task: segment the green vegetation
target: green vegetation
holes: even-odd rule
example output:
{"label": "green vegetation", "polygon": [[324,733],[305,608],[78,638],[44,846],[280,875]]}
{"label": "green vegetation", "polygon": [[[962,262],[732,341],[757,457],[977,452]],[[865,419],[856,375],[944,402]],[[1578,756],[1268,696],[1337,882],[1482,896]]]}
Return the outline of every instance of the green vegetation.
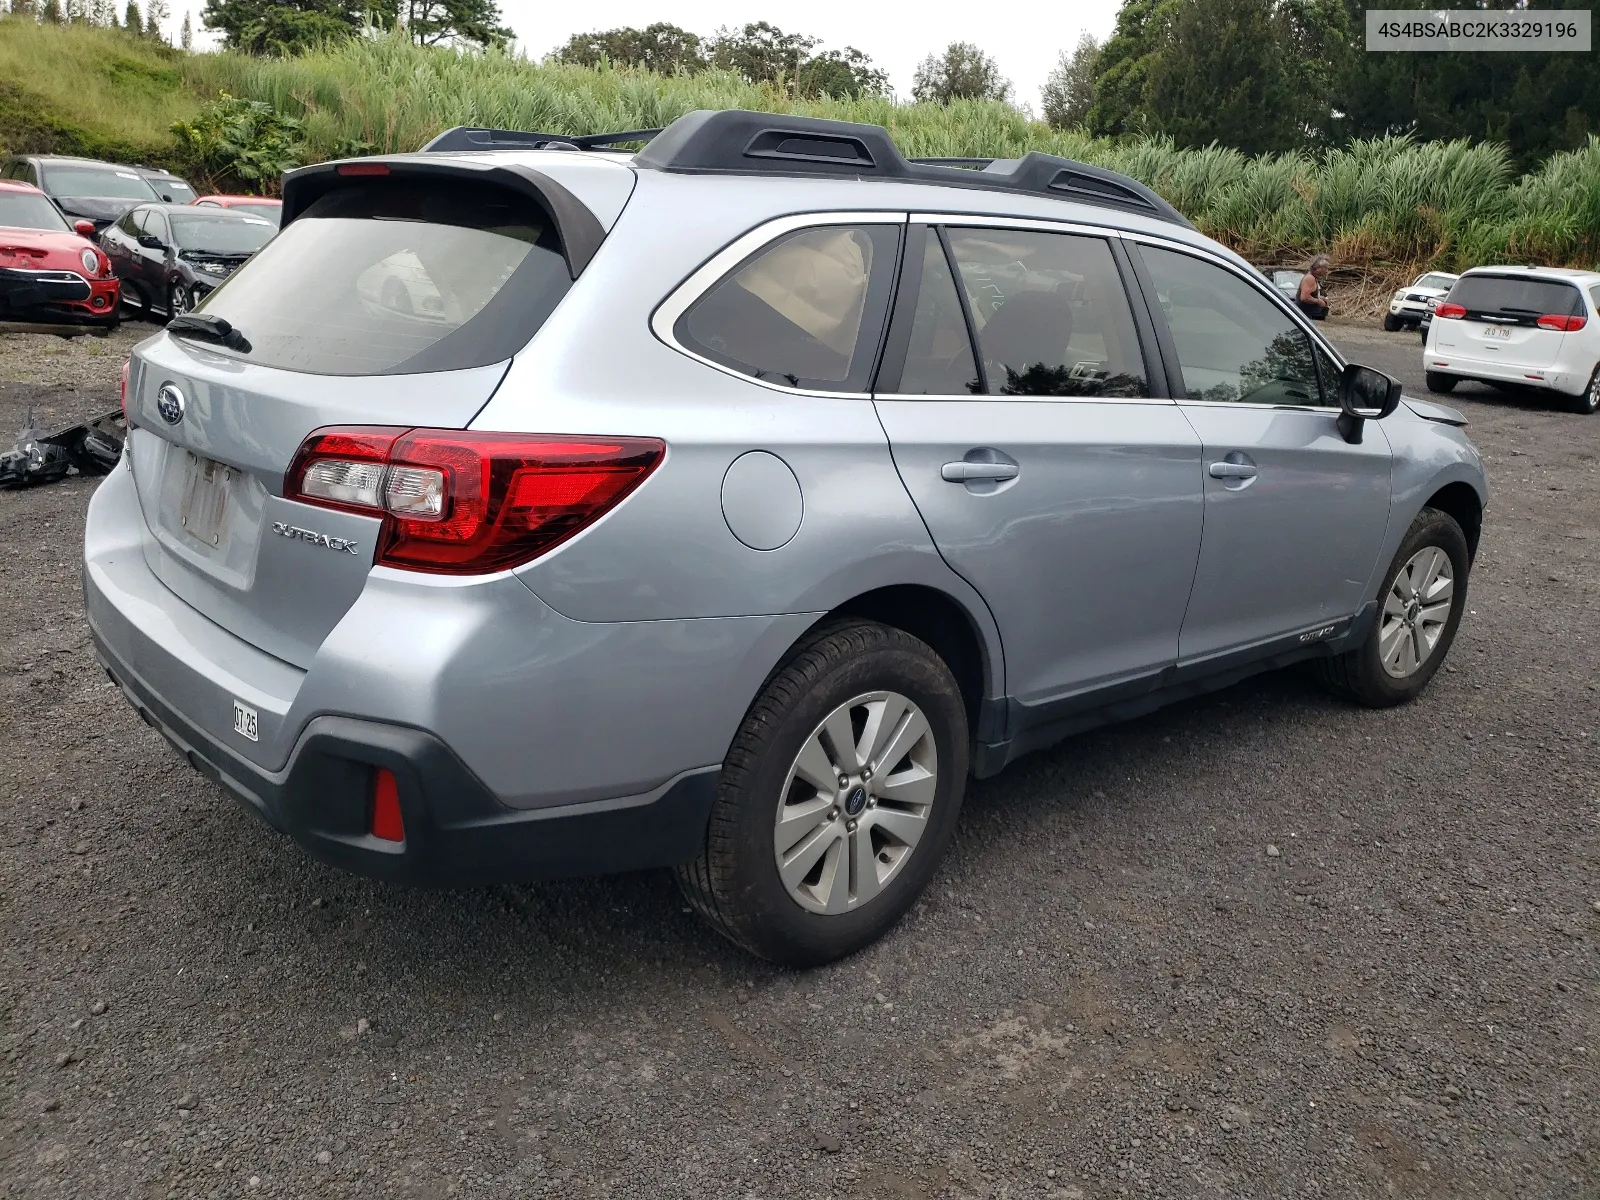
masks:
{"label": "green vegetation", "polygon": [[[31,149],[138,145],[141,159],[227,171],[189,139],[181,145],[171,132],[174,122],[218,130],[212,140],[232,141],[242,162],[269,149],[254,142],[272,129],[277,153],[311,162],[360,150],[411,151],[450,125],[469,124],[575,134],[661,126],[695,108],[740,107],[795,112],[885,125],[908,156],[1016,156],[1037,149],[1107,166],[1151,184],[1207,232],[1259,262],[1284,262],[1327,251],[1342,265],[1379,269],[1461,266],[1501,259],[1593,266],[1600,257],[1600,140],[1592,138],[1519,177],[1507,148],[1495,143],[1419,142],[1401,136],[1361,140],[1334,151],[1251,156],[1217,146],[1183,149],[1167,138],[1094,139],[1082,132],[1056,130],[999,101],[897,105],[884,96],[794,101],[780,85],[753,84],[731,70],[667,76],[611,66],[537,65],[495,49],[472,53],[417,46],[403,36],[343,40],[299,56],[272,60],[231,53],[187,56],[111,31],[0,20],[0,79],[21,81],[28,91],[19,103],[0,90],[0,143],[12,150],[19,104]],[[201,110],[222,95],[253,103],[247,109]],[[39,144],[58,126],[72,128],[54,148]],[[255,134],[228,123],[230,115],[257,122]],[[267,184],[271,156],[257,159]]]}

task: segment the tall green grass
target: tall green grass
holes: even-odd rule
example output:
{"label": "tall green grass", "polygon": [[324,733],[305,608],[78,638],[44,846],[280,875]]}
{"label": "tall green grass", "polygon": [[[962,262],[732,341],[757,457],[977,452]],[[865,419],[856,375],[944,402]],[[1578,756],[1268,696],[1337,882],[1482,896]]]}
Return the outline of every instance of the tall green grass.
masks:
{"label": "tall green grass", "polygon": [[0,19],[0,142],[12,141],[4,118],[7,81],[16,80],[31,104],[70,125],[174,153],[170,122],[190,117],[199,101],[223,92],[265,102],[305,121],[308,158],[325,158],[357,143],[383,151],[412,151],[445,128],[465,124],[576,134],[662,126],[693,109],[737,107],[800,113],[884,125],[910,156],[1014,157],[1037,149],[1121,170],[1155,188],[1202,229],[1258,261],[1286,262],[1322,251],[1355,269],[1412,269],[1505,260],[1591,266],[1600,261],[1600,140],[1548,160],[1536,172],[1517,178],[1503,146],[1462,141],[1421,143],[1402,137],[1373,139],[1315,156],[1292,154],[1250,158],[1227,148],[1181,149],[1161,138],[1116,142],[1053,129],[1002,103],[897,104],[883,98],[798,103],[725,72],[667,78],[629,69],[541,65],[504,52],[469,53],[413,46],[403,36],[350,40],[292,59],[263,59],[234,54],[180,55],[110,31]]}

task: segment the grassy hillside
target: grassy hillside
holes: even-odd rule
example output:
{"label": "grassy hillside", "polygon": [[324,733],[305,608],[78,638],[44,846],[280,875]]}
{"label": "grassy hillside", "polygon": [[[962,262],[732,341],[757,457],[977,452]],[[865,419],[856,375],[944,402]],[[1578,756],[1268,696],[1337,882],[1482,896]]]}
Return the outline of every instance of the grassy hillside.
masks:
{"label": "grassy hillside", "polygon": [[76,26],[38,25],[31,21],[0,18],[0,148],[14,152],[58,152],[170,165],[177,152],[170,125],[195,115],[200,101],[182,69],[187,55],[117,31]]}
{"label": "grassy hillside", "polygon": [[668,79],[640,71],[539,65],[502,52],[474,55],[412,46],[404,37],[347,41],[303,57],[279,61],[230,54],[184,55],[98,29],[45,27],[0,19],[0,80],[17,80],[20,98],[0,100],[0,142],[11,143],[14,129],[37,142],[57,128],[77,146],[124,143],[148,148],[144,159],[177,153],[166,127],[218,93],[262,101],[304,121],[304,157],[314,161],[358,144],[380,151],[411,151],[442,129],[459,124],[577,133],[658,127],[695,108],[739,107],[798,112],[885,125],[910,156],[1011,156],[1039,149],[1121,170],[1153,186],[1206,231],[1261,262],[1294,260],[1322,250],[1344,266],[1383,275],[1434,265],[1461,266],[1501,259],[1593,266],[1600,257],[1600,140],[1548,161],[1532,174],[1516,177],[1503,146],[1462,142],[1419,144],[1403,138],[1376,139],[1314,157],[1291,155],[1250,159],[1225,148],[1180,150],[1161,138],[1118,143],[1055,131],[1000,103],[897,104],[881,99],[800,103],[723,73]]}

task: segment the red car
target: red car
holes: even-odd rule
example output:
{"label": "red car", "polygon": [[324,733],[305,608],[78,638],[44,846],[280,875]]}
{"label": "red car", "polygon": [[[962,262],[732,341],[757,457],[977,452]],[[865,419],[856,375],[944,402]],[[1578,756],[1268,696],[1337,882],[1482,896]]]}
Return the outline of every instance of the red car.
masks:
{"label": "red car", "polygon": [[84,236],[80,227],[92,227],[89,221],[80,221],[77,233],[45,193],[31,185],[0,179],[0,320],[113,327],[118,323],[120,285],[104,252]]}
{"label": "red car", "polygon": [[264,218],[271,221],[276,225],[280,223],[282,206],[281,200],[275,198],[245,195],[206,195],[198,198],[190,203],[200,206],[214,206],[237,209],[250,215]]}

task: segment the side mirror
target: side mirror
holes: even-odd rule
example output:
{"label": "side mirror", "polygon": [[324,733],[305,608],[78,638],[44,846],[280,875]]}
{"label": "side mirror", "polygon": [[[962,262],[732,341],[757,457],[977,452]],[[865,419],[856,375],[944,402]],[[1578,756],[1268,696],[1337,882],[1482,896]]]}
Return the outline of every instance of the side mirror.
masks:
{"label": "side mirror", "polygon": [[76,233],[87,238],[93,238],[95,234],[95,227],[92,221],[84,219],[79,219],[74,222],[73,227]]}
{"label": "side mirror", "polygon": [[163,250],[167,248],[158,236],[149,234],[140,234],[137,239],[140,246],[148,249]]}
{"label": "side mirror", "polygon": [[1349,363],[1341,374],[1339,389],[1340,416],[1337,421],[1338,429],[1348,444],[1362,443],[1365,421],[1385,418],[1394,412],[1399,404],[1403,387],[1400,381],[1372,368]]}

